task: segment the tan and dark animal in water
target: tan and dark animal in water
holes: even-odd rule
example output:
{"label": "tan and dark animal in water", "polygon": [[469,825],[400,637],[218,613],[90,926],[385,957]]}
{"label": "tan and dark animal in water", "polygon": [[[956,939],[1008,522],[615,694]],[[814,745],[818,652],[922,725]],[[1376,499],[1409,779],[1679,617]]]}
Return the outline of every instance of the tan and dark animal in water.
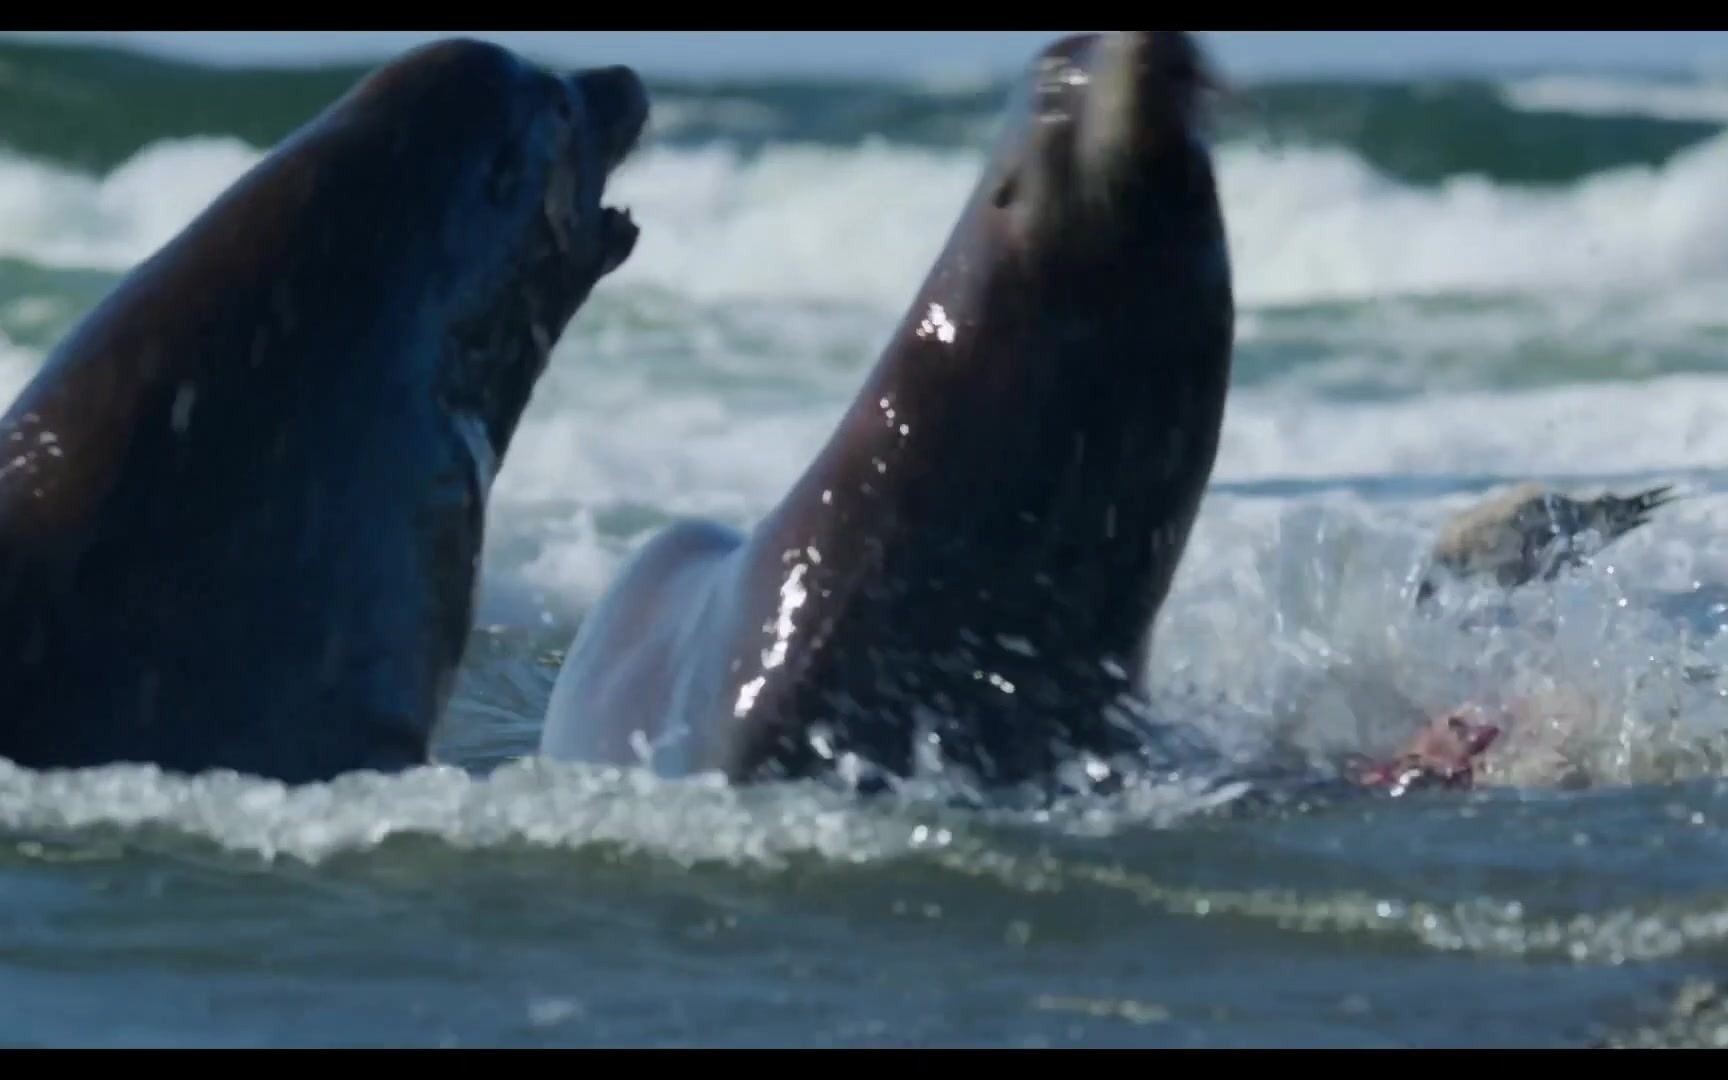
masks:
{"label": "tan and dark animal in water", "polygon": [[1625,495],[1607,493],[1588,498],[1570,496],[1531,481],[1497,492],[1448,520],[1431,551],[1429,569],[1418,585],[1417,604],[1426,605],[1435,598],[1444,580],[1489,581],[1509,591],[1538,580],[1552,580],[1565,571],[1576,568],[1634,530],[1648,523],[1654,511],[1675,500],[1670,486],[1653,487]]}

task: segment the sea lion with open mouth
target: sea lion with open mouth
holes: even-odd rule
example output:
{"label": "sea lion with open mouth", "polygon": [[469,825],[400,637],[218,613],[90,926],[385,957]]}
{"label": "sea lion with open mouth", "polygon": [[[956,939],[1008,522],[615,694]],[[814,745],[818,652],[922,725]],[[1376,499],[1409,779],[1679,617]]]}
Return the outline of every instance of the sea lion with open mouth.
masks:
{"label": "sea lion with open mouth", "polygon": [[358,769],[394,770],[425,762],[467,638],[489,485],[553,346],[598,281],[630,256],[637,234],[627,215],[600,205],[607,178],[637,142],[649,109],[639,77],[617,66],[554,77],[494,45],[457,38],[419,48],[384,66],[287,139],[133,272],[69,333],[0,421],[0,756],[34,769],[134,762],[190,774],[215,768],[303,783]]}

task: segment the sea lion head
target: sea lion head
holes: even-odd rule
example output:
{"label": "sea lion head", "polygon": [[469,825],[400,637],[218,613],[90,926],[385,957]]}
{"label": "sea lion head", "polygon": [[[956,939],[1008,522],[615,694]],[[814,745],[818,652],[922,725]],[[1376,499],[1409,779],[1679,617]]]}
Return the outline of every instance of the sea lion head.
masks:
{"label": "sea lion head", "polygon": [[614,65],[557,76],[492,43],[457,38],[418,47],[370,75],[334,105],[310,136],[348,144],[370,167],[349,161],[337,182],[352,190],[347,206],[365,206],[370,220],[353,222],[389,235],[392,252],[411,253],[416,265],[390,267],[389,272],[427,276],[423,300],[439,312],[448,329],[440,381],[450,406],[471,412],[483,422],[495,453],[501,457],[551,349],[598,281],[629,258],[638,234],[628,212],[601,205],[606,182],[635,146],[650,112],[644,85],[631,69]]}
{"label": "sea lion head", "polygon": [[[602,206],[604,187],[647,123],[648,103],[641,81],[627,68],[609,67],[556,76],[493,44],[458,37],[415,48],[378,68],[282,141],[126,278],[72,329],[11,408],[15,423],[56,433],[65,450],[52,469],[0,491],[0,508],[28,498],[32,512],[10,514],[12,530],[51,528],[88,517],[127,474],[155,483],[129,462],[243,460],[238,454],[198,455],[199,440],[230,441],[234,425],[252,432],[256,460],[281,460],[281,448],[309,425],[363,440],[376,402],[429,389],[471,450],[500,461],[554,344],[598,281],[629,257],[638,234],[628,215]],[[179,448],[167,459],[140,447],[153,438]]]}
{"label": "sea lion head", "polygon": [[1074,35],[1055,42],[1038,54],[1017,90],[987,178],[991,202],[1001,215],[997,225],[1007,242],[1041,251],[1066,250],[1077,257],[1118,258],[1120,247],[1175,224],[1203,230],[1220,228],[1210,157],[1202,144],[1202,100],[1212,81],[1199,48],[1190,35],[1176,30]]}

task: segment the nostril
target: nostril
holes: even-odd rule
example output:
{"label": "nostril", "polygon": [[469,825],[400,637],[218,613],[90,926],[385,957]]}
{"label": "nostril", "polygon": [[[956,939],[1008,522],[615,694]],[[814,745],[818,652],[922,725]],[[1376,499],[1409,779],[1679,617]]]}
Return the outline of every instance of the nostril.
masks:
{"label": "nostril", "polygon": [[645,114],[647,110],[646,92],[639,78],[632,69],[621,65],[584,71],[576,77],[575,82],[589,108],[613,119],[627,122]]}
{"label": "nostril", "polygon": [[1179,96],[1192,99],[1202,95],[1228,92],[1225,83],[1210,66],[1205,52],[1190,33],[1182,31],[1135,31],[1138,40],[1141,69],[1146,77],[1158,80]]}
{"label": "nostril", "polygon": [[1120,33],[1106,46],[1113,62],[1127,77],[1123,82],[1134,87],[1133,93],[1141,104],[1140,111],[1147,132],[1156,132],[1193,125],[1203,119],[1207,101],[1219,87],[1209,72],[1205,54],[1191,34],[1183,31],[1133,31]]}

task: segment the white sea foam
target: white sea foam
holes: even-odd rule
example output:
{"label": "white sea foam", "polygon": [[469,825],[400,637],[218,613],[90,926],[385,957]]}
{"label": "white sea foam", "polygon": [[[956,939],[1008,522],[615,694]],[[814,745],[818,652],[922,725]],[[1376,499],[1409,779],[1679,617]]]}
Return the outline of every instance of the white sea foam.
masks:
{"label": "white sea foam", "polygon": [[[1429,292],[1615,288],[1728,277],[1728,136],[1694,146],[1660,169],[1629,167],[1591,176],[1565,189],[1533,191],[1462,177],[1430,190],[1385,179],[1348,151],[1335,148],[1274,149],[1231,145],[1220,151],[1222,187],[1242,300],[1248,305]],[[822,300],[897,309],[916,288],[981,167],[977,154],[872,143],[856,149],[777,146],[752,155],[721,144],[682,149],[650,148],[626,166],[614,182],[612,199],[631,204],[645,228],[640,248],[611,285],[652,284],[698,300]],[[0,157],[0,253],[48,265],[123,269],[152,251],[256,159],[256,152],[229,138],[154,143],[104,178],[90,178],[17,157]]]}
{"label": "white sea foam", "polygon": [[1512,107],[1528,111],[1712,122],[1728,120],[1728,86],[1720,82],[1659,81],[1602,75],[1544,75],[1510,81],[1500,89],[1504,101]]}

